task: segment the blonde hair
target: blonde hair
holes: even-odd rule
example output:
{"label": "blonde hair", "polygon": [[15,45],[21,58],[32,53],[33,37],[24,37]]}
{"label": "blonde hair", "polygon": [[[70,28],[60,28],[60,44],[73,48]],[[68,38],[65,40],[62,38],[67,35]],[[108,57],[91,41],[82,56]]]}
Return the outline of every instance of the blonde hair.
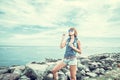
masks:
{"label": "blonde hair", "polygon": [[77,37],[77,33],[78,34],[76,29],[73,27],[72,27],[68,30],[74,30],[74,36]]}

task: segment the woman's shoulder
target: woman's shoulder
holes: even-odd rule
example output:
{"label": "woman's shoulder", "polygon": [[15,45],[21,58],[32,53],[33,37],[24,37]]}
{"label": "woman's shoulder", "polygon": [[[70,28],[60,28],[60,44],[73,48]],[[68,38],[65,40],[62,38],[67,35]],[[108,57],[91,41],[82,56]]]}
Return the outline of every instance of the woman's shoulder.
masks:
{"label": "woman's shoulder", "polygon": [[80,41],[76,36],[76,39],[77,43],[80,43]]}

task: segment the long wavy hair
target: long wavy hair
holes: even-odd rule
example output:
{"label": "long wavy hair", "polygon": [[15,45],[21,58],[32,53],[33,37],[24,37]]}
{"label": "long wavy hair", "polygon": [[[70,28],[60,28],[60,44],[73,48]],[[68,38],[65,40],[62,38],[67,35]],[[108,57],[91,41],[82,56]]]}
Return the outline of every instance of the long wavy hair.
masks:
{"label": "long wavy hair", "polygon": [[[77,37],[77,33],[78,34],[76,29],[73,27],[72,27],[68,30],[74,30],[74,36]],[[69,36],[70,36],[70,35],[69,34]]]}

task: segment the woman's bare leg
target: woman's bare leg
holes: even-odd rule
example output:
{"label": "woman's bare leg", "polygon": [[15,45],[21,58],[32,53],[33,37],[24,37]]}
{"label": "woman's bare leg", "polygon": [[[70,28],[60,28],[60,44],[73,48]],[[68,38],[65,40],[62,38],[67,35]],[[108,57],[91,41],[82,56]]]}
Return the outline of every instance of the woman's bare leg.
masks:
{"label": "woman's bare leg", "polygon": [[76,80],[76,74],[77,66],[75,65],[70,65],[70,70],[71,80]]}
{"label": "woman's bare leg", "polygon": [[52,70],[54,80],[57,80],[58,74],[57,76],[57,71],[58,71],[62,68],[66,66],[66,64],[62,61],[58,63]]}

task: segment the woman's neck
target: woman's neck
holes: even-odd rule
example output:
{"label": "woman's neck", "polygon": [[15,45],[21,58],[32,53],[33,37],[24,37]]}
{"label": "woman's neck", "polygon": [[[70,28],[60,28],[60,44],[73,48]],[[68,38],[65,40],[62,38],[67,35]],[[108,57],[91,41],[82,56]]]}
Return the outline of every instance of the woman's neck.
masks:
{"label": "woman's neck", "polygon": [[71,35],[70,38],[73,39],[75,38],[74,35]]}

